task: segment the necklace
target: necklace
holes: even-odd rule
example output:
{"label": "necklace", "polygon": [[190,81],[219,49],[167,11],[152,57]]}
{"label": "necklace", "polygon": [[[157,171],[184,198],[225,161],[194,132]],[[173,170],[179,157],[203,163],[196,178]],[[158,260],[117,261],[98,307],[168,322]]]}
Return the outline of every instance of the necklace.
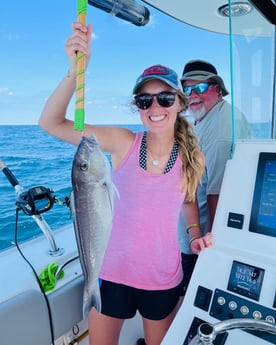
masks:
{"label": "necklace", "polygon": [[151,154],[149,150],[148,151],[150,158],[151,164],[156,167],[159,165],[159,160],[158,159],[154,159]]}
{"label": "necklace", "polygon": [[169,159],[166,163],[166,165],[163,170],[162,168],[163,162],[163,158],[155,159],[153,159],[151,153],[149,152],[149,148],[147,144],[147,133],[145,132],[144,131],[143,135],[140,148],[139,159],[139,166],[145,170],[148,170],[147,163],[151,166],[155,168],[154,171],[158,171],[163,173],[167,173],[171,170],[175,163],[177,159],[178,155],[178,145],[176,141],[175,140],[170,154]]}

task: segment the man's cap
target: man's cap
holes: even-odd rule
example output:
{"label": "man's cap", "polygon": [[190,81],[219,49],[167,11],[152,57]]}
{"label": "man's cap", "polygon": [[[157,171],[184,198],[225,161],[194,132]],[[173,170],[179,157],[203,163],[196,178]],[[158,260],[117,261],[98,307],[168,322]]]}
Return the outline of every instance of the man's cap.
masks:
{"label": "man's cap", "polygon": [[153,79],[157,79],[162,81],[171,87],[176,90],[180,89],[182,92],[182,87],[179,79],[177,73],[173,70],[165,66],[161,65],[154,65],[144,70],[142,74],[137,78],[135,85],[133,89],[133,94],[137,94],[137,93],[143,84],[148,81]]}
{"label": "man's cap", "polygon": [[203,81],[207,79],[213,79],[220,86],[222,93],[223,96],[225,96],[229,94],[229,93],[225,86],[223,79],[219,76],[217,71],[215,67],[210,63],[206,61],[200,60],[190,60],[184,67],[183,73],[182,75],[181,82],[188,80],[192,80]]}

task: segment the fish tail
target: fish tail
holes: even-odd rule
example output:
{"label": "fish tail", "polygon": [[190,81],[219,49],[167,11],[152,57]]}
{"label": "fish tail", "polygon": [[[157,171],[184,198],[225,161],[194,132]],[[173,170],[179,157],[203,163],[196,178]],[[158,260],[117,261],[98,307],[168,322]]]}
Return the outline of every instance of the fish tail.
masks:
{"label": "fish tail", "polygon": [[83,304],[83,318],[86,319],[90,310],[94,307],[100,314],[101,312],[101,299],[99,286],[97,283],[97,286],[91,291],[93,291],[91,295],[90,295],[88,290],[85,289],[84,291]]}

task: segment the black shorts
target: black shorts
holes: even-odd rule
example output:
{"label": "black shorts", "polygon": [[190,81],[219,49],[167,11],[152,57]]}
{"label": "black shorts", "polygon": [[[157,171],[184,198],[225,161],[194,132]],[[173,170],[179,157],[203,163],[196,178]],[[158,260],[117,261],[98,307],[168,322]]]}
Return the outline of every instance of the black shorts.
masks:
{"label": "black shorts", "polygon": [[196,263],[198,256],[199,255],[193,254],[187,254],[181,253],[182,257],[182,265],[184,276],[183,280],[183,284],[184,296],[186,292]]}
{"label": "black shorts", "polygon": [[101,313],[108,316],[123,319],[128,319],[134,317],[138,309],[142,317],[153,320],[160,320],[165,318],[172,312],[176,305],[182,292],[182,284],[174,288],[166,290],[146,290],[138,289],[121,284],[119,284],[103,280],[101,286],[101,290],[102,308]]}

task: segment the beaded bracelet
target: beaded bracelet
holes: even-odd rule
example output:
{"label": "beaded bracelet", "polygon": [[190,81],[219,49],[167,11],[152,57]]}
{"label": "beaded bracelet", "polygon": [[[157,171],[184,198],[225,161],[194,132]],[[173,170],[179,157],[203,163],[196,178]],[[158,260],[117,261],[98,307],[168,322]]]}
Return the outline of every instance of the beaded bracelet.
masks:
{"label": "beaded bracelet", "polygon": [[196,236],[195,236],[191,238],[189,242],[189,246],[191,249],[191,245],[193,241],[201,238],[202,237]]}
{"label": "beaded bracelet", "polygon": [[186,232],[189,233],[190,229],[196,227],[200,228],[200,224],[194,223],[189,225],[188,225],[186,229]]}

